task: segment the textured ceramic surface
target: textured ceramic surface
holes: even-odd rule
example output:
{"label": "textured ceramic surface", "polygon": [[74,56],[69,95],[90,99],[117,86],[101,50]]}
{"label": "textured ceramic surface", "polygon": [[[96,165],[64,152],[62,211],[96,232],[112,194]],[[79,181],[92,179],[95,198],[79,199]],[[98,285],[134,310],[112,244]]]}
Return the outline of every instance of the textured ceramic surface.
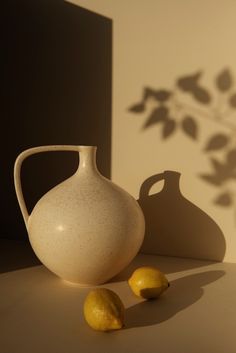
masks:
{"label": "textured ceramic surface", "polygon": [[[37,256],[46,267],[63,279],[85,285],[94,285],[104,283],[118,273],[127,266],[137,253],[143,241],[145,224],[142,211],[135,199],[125,191],[100,174],[96,166],[96,147],[90,146],[42,146],[27,150],[20,154],[16,160],[14,174],[16,193],[28,232],[31,244]],[[20,178],[21,165],[24,159],[34,153],[53,151],[59,150],[78,151],[80,158],[79,168],[75,174],[46,193],[38,202],[29,216],[22,193]]]}

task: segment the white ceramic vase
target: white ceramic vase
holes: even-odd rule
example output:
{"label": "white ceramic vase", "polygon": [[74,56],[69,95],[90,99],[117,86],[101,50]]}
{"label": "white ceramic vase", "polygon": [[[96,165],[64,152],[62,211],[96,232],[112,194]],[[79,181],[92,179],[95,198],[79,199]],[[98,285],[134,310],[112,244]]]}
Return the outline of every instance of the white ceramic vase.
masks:
{"label": "white ceramic vase", "polygon": [[[81,146],[57,145],[55,146],[42,146],[29,149],[21,153],[15,161],[14,178],[17,197],[29,236],[30,242],[34,251],[43,264],[54,273],[65,280],[83,285],[97,285],[106,282],[126,267],[135,256],[140,248],[143,241],[145,228],[144,216],[140,207],[134,198],[125,191],[100,174],[96,166],[96,146]],[[29,216],[22,193],[20,177],[21,165],[24,159],[33,154],[48,151],[77,151],[80,155],[79,167],[75,174],[49,191],[38,202]]]}

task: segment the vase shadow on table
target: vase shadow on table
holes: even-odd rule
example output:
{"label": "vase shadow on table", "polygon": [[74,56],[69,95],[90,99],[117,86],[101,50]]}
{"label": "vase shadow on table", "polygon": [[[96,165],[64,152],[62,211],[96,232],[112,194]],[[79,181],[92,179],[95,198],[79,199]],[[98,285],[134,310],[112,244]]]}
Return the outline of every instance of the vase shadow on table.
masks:
{"label": "vase shadow on table", "polygon": [[[174,171],[165,171],[165,172],[151,176],[142,183],[140,190],[139,203],[144,213],[146,224],[146,231],[144,241],[140,252],[148,254],[154,254],[171,256],[175,256],[205,260],[222,261],[224,257],[226,246],[224,235],[220,228],[213,219],[202,210],[184,197],[181,193],[179,182],[181,173]],[[154,184],[164,179],[164,186],[162,190],[155,194],[149,196],[149,191]]]}
{"label": "vase shadow on table", "polygon": [[145,300],[126,309],[125,324],[125,329],[155,325],[167,320],[196,302],[203,296],[204,290],[202,287],[221,278],[225,273],[224,271],[217,270],[213,271],[208,271],[190,275],[171,281],[168,289],[160,298],[151,300]]}

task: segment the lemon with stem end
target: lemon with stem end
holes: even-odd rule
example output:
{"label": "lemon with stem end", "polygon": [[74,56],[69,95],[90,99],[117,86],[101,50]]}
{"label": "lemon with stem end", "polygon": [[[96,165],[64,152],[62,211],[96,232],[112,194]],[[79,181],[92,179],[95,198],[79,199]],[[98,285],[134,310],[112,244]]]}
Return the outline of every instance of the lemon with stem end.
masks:
{"label": "lemon with stem end", "polygon": [[89,292],[85,300],[84,305],[84,315],[85,319],[89,326],[95,330],[102,331],[108,331],[120,329],[124,326],[124,306],[121,300],[117,294],[111,290],[106,288],[97,288]]}
{"label": "lemon with stem end", "polygon": [[129,285],[134,294],[138,296],[146,299],[150,299],[157,298],[169,287],[169,283],[165,275],[157,268],[149,266],[144,266],[136,269],[133,273],[129,279],[128,282]]}

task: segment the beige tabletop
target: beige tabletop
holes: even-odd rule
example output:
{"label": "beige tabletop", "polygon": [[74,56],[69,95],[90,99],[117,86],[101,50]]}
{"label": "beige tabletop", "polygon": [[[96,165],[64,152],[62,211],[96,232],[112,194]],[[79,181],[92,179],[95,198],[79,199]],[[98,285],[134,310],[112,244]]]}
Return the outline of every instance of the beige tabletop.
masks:
{"label": "beige tabletop", "polygon": [[[169,257],[144,255],[139,254],[127,269],[111,282],[103,286],[114,290],[121,298],[126,308],[125,329],[108,333],[94,331],[85,323],[82,311],[84,299],[90,288],[84,288],[64,282],[40,265],[0,273],[0,353],[59,353],[98,352],[109,353],[121,352],[200,353],[236,353],[236,264],[211,262]],[[144,301],[135,297],[130,290],[126,281],[131,272],[137,267],[143,265],[155,265],[165,272],[170,282],[171,286],[160,299],[151,301]]]}

